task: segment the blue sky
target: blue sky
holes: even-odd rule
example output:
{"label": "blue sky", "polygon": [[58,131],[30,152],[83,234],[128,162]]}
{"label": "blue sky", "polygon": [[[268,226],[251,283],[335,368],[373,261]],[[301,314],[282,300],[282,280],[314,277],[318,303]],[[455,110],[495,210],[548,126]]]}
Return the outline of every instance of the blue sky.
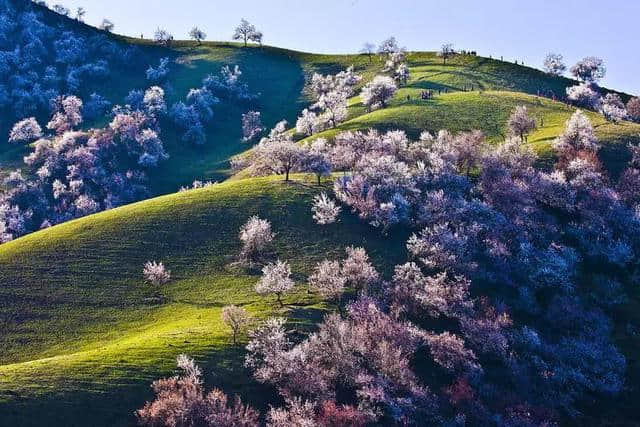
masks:
{"label": "blue sky", "polygon": [[116,24],[116,32],[134,36],[150,37],[158,26],[167,29],[178,38],[184,38],[191,27],[197,25],[207,33],[209,40],[229,40],[237,21],[244,17],[264,32],[266,44],[319,53],[345,53],[358,51],[365,41],[376,43],[393,34],[408,50],[436,50],[442,43],[451,42],[459,49],[476,50],[480,55],[523,61],[528,65],[540,67],[547,52],[554,51],[563,54],[568,65],[587,55],[601,56],[609,69],[602,85],[640,95],[640,54],[637,47],[640,37],[637,31],[637,20],[640,15],[640,0],[539,0],[535,1],[507,0],[259,0],[230,1],[200,0],[49,0],[49,4],[57,2],[73,9],[82,5],[87,11],[86,22],[96,25],[106,16]]}

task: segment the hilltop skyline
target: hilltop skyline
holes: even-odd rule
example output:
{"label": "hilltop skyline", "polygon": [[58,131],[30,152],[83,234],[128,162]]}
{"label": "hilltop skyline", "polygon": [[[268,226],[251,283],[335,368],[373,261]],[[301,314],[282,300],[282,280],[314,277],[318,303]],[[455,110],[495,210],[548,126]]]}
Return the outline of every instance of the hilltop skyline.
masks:
{"label": "hilltop skyline", "polygon": [[[640,93],[640,81],[636,78],[635,70],[640,64],[639,56],[628,53],[634,51],[634,19],[640,12],[640,5],[616,0],[615,6],[607,9],[607,21],[592,10],[602,6],[594,0],[581,1],[517,3],[507,0],[478,4],[471,1],[459,1],[454,4],[444,1],[421,2],[408,0],[394,2],[351,0],[329,0],[316,5],[282,0],[267,3],[255,1],[237,3],[197,0],[185,0],[178,9],[172,1],[159,1],[151,8],[141,1],[114,0],[110,2],[95,2],[88,0],[59,0],[61,4],[73,10],[82,5],[87,11],[85,22],[97,26],[105,17],[115,22],[115,33],[150,38],[157,27],[163,27],[179,39],[187,38],[188,32],[195,24],[207,33],[207,39],[219,41],[230,40],[233,29],[242,17],[248,19],[265,33],[264,44],[317,53],[355,53],[368,41],[376,44],[391,35],[410,50],[437,50],[444,43],[453,43],[457,49],[476,50],[480,55],[514,61],[540,69],[546,53],[555,52],[563,54],[568,65],[586,56],[593,55],[604,58],[608,71],[601,85],[636,95]],[[570,23],[557,18],[573,16],[575,31]]]}

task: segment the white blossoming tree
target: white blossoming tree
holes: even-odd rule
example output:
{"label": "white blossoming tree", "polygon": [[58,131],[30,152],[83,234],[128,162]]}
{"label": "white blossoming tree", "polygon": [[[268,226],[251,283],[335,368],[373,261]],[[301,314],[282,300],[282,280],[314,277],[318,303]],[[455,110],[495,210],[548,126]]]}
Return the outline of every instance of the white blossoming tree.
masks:
{"label": "white blossoming tree", "polygon": [[581,83],[581,84],[566,88],[567,98],[574,103],[580,106],[588,108],[597,108],[601,102],[601,98],[600,94],[595,86],[589,83]]}
{"label": "white blossoming tree", "polygon": [[372,62],[372,58],[376,50],[376,46],[372,43],[368,42],[365,42],[362,47],[360,51],[361,54],[364,54],[368,56],[370,64]]}
{"label": "white blossoming tree", "polygon": [[296,143],[292,139],[290,134],[286,132],[286,121],[282,121],[271,131],[269,136],[262,139],[259,144],[255,147],[248,159],[248,163],[253,167],[253,173],[257,175],[266,175],[270,173],[277,174],[284,174],[286,182],[289,180],[289,174],[293,171],[299,170],[302,164],[303,158],[303,149]]}
{"label": "white blossoming tree", "polygon": [[291,278],[291,269],[289,264],[285,261],[285,262],[278,260],[276,262],[267,264],[262,270],[263,275],[256,285],[255,289],[257,293],[262,295],[275,294],[278,302],[282,307],[283,305],[281,298],[282,294],[287,292],[294,287],[294,282]]}
{"label": "white blossoming tree", "polygon": [[576,78],[587,83],[596,83],[606,76],[606,69],[604,65],[604,61],[600,58],[592,56],[584,58],[576,63],[570,70],[571,74]]}
{"label": "white blossoming tree", "polygon": [[242,121],[243,141],[247,142],[251,141],[260,135],[264,130],[261,120],[261,113],[256,111],[249,111],[242,115]]}
{"label": "white blossoming tree", "polygon": [[249,262],[257,260],[272,241],[275,235],[272,231],[271,224],[268,220],[261,219],[257,216],[253,216],[241,227],[239,236],[243,245],[241,253],[241,259]]}
{"label": "white blossoming tree", "polygon": [[388,100],[392,98],[397,91],[397,85],[391,77],[385,76],[377,76],[362,89],[361,96],[362,102],[367,108],[369,110],[386,107]]}
{"label": "white blossoming tree", "polygon": [[438,53],[439,56],[443,58],[443,64],[446,64],[447,59],[452,58],[455,54],[454,45],[450,43],[447,43],[442,45],[440,50]]}
{"label": "white blossoming tree", "polygon": [[628,118],[628,113],[626,107],[621,98],[618,94],[614,93],[608,93],[603,99],[601,109],[602,114],[604,115],[607,120],[612,122],[617,123],[624,120]]}
{"label": "white blossoming tree", "polygon": [[312,275],[309,278],[309,286],[323,297],[329,299],[336,299],[343,293],[346,283],[346,277],[342,274],[340,262],[326,260],[317,264]]}
{"label": "white blossoming tree", "polygon": [[567,68],[563,61],[563,57],[561,54],[553,53],[549,53],[546,57],[544,61],[544,70],[549,74],[555,76],[559,76],[563,75]]}
{"label": "white blossoming tree", "polygon": [[318,224],[325,225],[335,223],[342,208],[335,203],[335,201],[328,197],[326,193],[322,193],[319,195],[314,196],[314,200],[312,206],[313,218]]}
{"label": "white blossoming tree", "polygon": [[190,38],[197,42],[198,45],[200,45],[202,41],[206,39],[207,36],[206,33],[196,26],[190,30],[189,35]]}
{"label": "white blossoming tree", "polygon": [[237,340],[239,336],[245,332],[251,322],[251,318],[244,308],[233,305],[229,305],[224,307],[223,308],[221,314],[222,321],[232,330],[232,336],[234,345],[237,345]]}
{"label": "white blossoming tree", "polygon": [[590,121],[582,111],[577,110],[567,122],[564,132],[554,142],[554,148],[561,152],[573,152],[583,150],[595,152],[599,149],[599,144],[592,125]]}
{"label": "white blossoming tree", "polygon": [[160,45],[169,46],[174,37],[173,36],[173,35],[166,30],[165,29],[157,28],[157,29],[154,34],[154,41]]}
{"label": "white blossoming tree", "polygon": [[507,125],[511,134],[520,137],[521,141],[525,141],[528,134],[537,127],[535,118],[531,117],[529,114],[526,106],[517,106],[509,118]]}
{"label": "white blossoming tree", "polygon": [[171,272],[167,270],[162,262],[148,261],[144,266],[143,271],[143,275],[146,281],[154,285],[161,285],[166,283],[170,281],[171,276]]}
{"label": "white blossoming tree", "polygon": [[247,46],[248,41],[252,41],[256,42],[261,43],[263,35],[255,26],[244,19],[242,19],[239,25],[235,29],[233,36],[232,35],[233,40],[239,40],[244,42],[244,46]]}
{"label": "white blossoming tree", "polygon": [[321,185],[321,178],[330,175],[332,170],[332,165],[330,159],[330,148],[325,138],[318,138],[304,146],[302,163],[303,165],[302,169],[307,172],[310,172],[316,175],[318,185]]}
{"label": "white blossoming tree", "polygon": [[369,260],[369,258],[364,248],[347,247],[346,249],[347,257],[343,262],[342,267],[342,276],[346,278],[347,283],[356,288],[362,289],[367,287],[379,280],[379,274]]}
{"label": "white blossoming tree", "polygon": [[101,23],[99,27],[102,30],[110,33],[113,32],[114,28],[115,28],[115,24],[111,21],[110,20],[105,18]]}
{"label": "white blossoming tree", "polygon": [[29,143],[34,141],[42,137],[42,130],[35,118],[31,117],[23,120],[15,124],[10,132],[9,137],[9,142],[14,143]]}

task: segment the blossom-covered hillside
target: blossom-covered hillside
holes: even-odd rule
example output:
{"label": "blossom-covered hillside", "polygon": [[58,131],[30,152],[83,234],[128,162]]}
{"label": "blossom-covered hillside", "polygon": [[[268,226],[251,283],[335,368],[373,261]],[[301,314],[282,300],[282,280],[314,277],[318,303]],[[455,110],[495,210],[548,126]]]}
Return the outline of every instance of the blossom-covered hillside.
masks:
{"label": "blossom-covered hillside", "polygon": [[15,0],[0,1],[0,190],[0,425],[297,426],[478,426],[638,425],[640,322],[640,99],[598,86],[606,71],[602,59],[587,56],[568,69],[560,54],[548,54],[543,71],[443,45],[438,52],[409,52],[393,37],[353,55],[319,55],[263,46],[264,33],[243,18],[228,42],[207,42],[205,32],[194,26],[185,42],[159,27],[152,39],[119,37],[106,19],[98,30],[82,23],[84,11]]}

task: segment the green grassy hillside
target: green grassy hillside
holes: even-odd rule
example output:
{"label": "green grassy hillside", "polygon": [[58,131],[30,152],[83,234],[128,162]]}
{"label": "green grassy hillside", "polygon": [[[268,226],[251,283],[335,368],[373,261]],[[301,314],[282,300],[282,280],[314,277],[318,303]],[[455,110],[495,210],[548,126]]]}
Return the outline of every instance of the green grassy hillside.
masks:
{"label": "green grassy hillside", "polygon": [[[536,118],[538,129],[528,136],[528,141],[543,160],[548,160],[553,154],[551,143],[564,129],[566,121],[576,109],[546,98],[519,92],[513,92],[501,90],[443,93],[428,100],[421,100],[419,90],[410,83],[407,87],[400,89],[397,95],[387,108],[367,113],[357,96],[351,101],[351,118],[337,127],[312,136],[309,140],[319,137],[331,138],[341,131],[374,128],[383,131],[395,129],[405,130],[411,138],[417,138],[422,131],[436,133],[443,128],[454,132],[481,129],[492,143],[504,140],[508,132],[506,125],[509,116],[515,107],[521,105],[527,106],[531,115]],[[640,141],[640,125],[626,121],[618,124],[607,122],[601,114],[588,111],[587,114],[596,129],[596,134],[603,144],[603,148],[600,154],[607,165],[615,174],[628,162],[627,143]]]}
{"label": "green grassy hillside", "polygon": [[[239,65],[243,72],[242,78],[253,92],[261,94],[257,102],[242,104],[226,102],[217,107],[214,119],[206,128],[207,142],[202,148],[183,143],[173,124],[166,120],[162,123],[162,137],[171,158],[151,173],[150,185],[153,195],[171,193],[195,180],[222,180],[229,176],[228,158],[249,148],[241,140],[241,114],[251,109],[261,111],[265,125],[269,128],[283,118],[294,124],[298,113],[311,102],[304,84],[313,72],[335,73],[352,65],[364,77],[362,85],[382,70],[383,60],[375,55],[370,59],[365,55],[320,55],[270,47],[244,46],[236,43],[207,42],[197,46],[194,42],[176,41],[169,48],[156,46],[149,40],[115,36],[116,41],[135,45],[141,48],[150,65],[156,65],[161,57],[168,56],[173,60],[166,87],[168,105],[184,99],[190,88],[199,87],[205,75],[218,73],[223,65]],[[541,105],[540,117],[546,124],[537,137],[547,140],[554,138],[566,114],[559,114],[564,107],[546,100],[509,93],[563,95],[566,87],[575,84],[571,79],[551,77],[536,69],[503,61],[471,55],[458,55],[445,63],[434,52],[413,52],[408,55],[407,62],[411,72],[411,80],[396,96],[391,108],[366,115],[356,96],[351,102],[350,119],[340,129],[351,129],[371,126],[381,128],[397,127],[414,134],[423,129],[434,130],[445,128],[453,130],[480,128],[492,137],[500,135],[509,112],[518,103]],[[133,69],[109,78],[97,91],[116,103],[121,103],[130,90],[149,86],[142,69]],[[9,147],[4,136],[0,140],[0,171],[19,167],[27,147]],[[84,32],[97,31],[85,25],[45,12],[61,28]],[[640,129],[624,127],[610,127],[605,134],[613,141],[637,134]],[[431,101],[420,101],[419,93],[426,89],[444,92]],[[461,92],[473,88],[474,92]]]}
{"label": "green grassy hillside", "polygon": [[[232,265],[240,247],[237,236],[239,228],[253,213],[272,221],[276,236],[273,255],[291,261],[296,281],[303,282],[310,266],[326,257],[342,257],[345,245],[364,245],[378,264],[389,268],[404,257],[404,237],[400,232],[392,238],[384,238],[351,215],[343,214],[338,224],[323,228],[313,223],[309,201],[321,188],[304,182],[286,183],[273,177],[220,184],[216,186],[170,195],[105,212],[48,229],[0,246],[0,316],[3,331],[0,338],[0,425],[38,425],[45,421],[62,425],[88,425],[88,411],[92,412],[92,425],[130,424],[132,411],[150,397],[149,382],[173,371],[175,355],[185,351],[204,363],[214,382],[244,394],[262,406],[265,398],[242,366],[241,352],[231,346],[230,331],[220,322],[220,309],[229,302],[243,306],[257,317],[281,313],[295,322],[312,323],[320,319],[326,307],[302,288],[285,298],[286,308],[279,309],[274,298],[259,297],[252,291],[259,274]],[[172,281],[157,290],[142,281],[142,265],[148,260],[163,261],[172,272]]]}
{"label": "green grassy hillside", "polygon": [[[541,127],[531,140],[547,142],[540,147],[545,155],[549,154],[549,142],[558,135],[572,110],[563,104],[537,95],[542,94],[563,94],[566,87],[575,83],[568,79],[551,77],[537,70],[519,65],[470,55],[459,55],[444,64],[434,52],[416,52],[408,55],[407,62],[411,71],[411,81],[397,93],[389,108],[368,114],[356,96],[350,101],[349,120],[341,125],[338,130],[372,127],[380,129],[403,129],[413,136],[424,130],[436,131],[441,129],[460,130],[482,129],[493,139],[504,136],[506,119],[516,105],[528,104],[540,119]],[[177,67],[170,75],[172,90],[168,99],[171,103],[183,98],[191,87],[196,86],[207,73],[216,71],[224,63],[239,64],[251,89],[262,94],[260,98],[251,108],[261,111],[268,128],[283,118],[294,124],[299,111],[311,102],[305,83],[314,72],[336,73],[352,65],[363,77],[362,85],[382,71],[382,58],[373,57],[371,61],[365,55],[317,55],[267,47],[248,47],[227,43],[207,43],[197,48],[187,41],[175,45],[173,49],[177,54]],[[208,142],[205,147],[193,148],[179,142],[170,124],[164,124],[166,144],[172,158],[152,174],[156,193],[170,192],[194,179],[223,179],[229,176],[228,158],[249,148],[241,140],[240,115],[250,107],[234,105],[221,111],[208,130]],[[602,116],[594,113],[591,117],[605,143],[614,143],[640,135],[640,126],[631,124],[614,125],[606,123]],[[440,90],[441,94],[428,101],[420,100],[420,92],[425,89]],[[337,130],[330,130],[327,137]]]}

